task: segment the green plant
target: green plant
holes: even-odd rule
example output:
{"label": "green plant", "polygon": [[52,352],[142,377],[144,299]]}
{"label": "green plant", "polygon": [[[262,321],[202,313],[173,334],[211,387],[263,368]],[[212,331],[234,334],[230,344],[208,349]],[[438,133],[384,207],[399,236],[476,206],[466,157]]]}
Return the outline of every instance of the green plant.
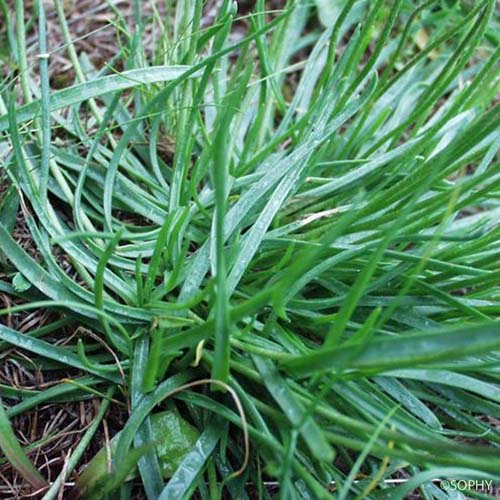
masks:
{"label": "green plant", "polygon": [[[428,479],[433,476],[498,478],[500,434],[492,422],[477,418],[477,413],[499,419],[499,240],[500,148],[498,20],[494,0],[472,2],[346,1],[331,20],[318,8],[325,30],[314,21],[317,10],[307,1],[288,1],[282,11],[270,11],[263,0],[257,0],[254,12],[238,15],[235,1],[223,1],[212,24],[205,26],[202,1],[178,2],[174,12],[158,25],[160,36],[151,52],[140,43],[147,22],[159,23],[159,15],[143,20],[139,1],[135,4],[135,31],[115,11],[121,49],[115,59],[99,70],[75,49],[60,0],[54,3],[76,79],[73,87],[50,90],[47,44],[44,3],[38,2],[38,64],[29,66],[22,1],[16,1],[16,37],[9,20],[7,32],[20,80],[7,73],[0,91],[0,160],[8,182],[0,207],[0,236],[5,272],[0,291],[21,301],[2,314],[42,308],[58,314],[53,322],[26,335],[0,324],[1,349],[21,348],[41,370],[67,366],[79,369],[81,377],[32,394],[0,386],[4,400],[22,399],[5,412],[10,418],[44,402],[82,399],[91,395],[128,404],[131,411],[114,449],[111,478],[102,491],[118,489],[124,499],[130,493],[126,475],[137,463],[147,498],[220,497],[225,487],[233,498],[269,498],[268,480],[278,481],[280,498],[380,498],[383,492],[402,499],[406,488],[380,489],[384,478],[409,474],[425,498],[453,498]],[[196,447],[165,485],[152,442],[159,442],[150,421],[166,401],[201,432]],[[11,236],[19,211],[26,222],[37,259]],[[93,336],[57,345],[62,325],[92,330]],[[242,430],[250,435],[250,461],[243,473],[236,475],[248,452]],[[84,452],[84,446],[57,480],[59,485]],[[102,411],[83,442],[86,447],[103,416]],[[236,21],[247,26],[244,36],[234,39]],[[246,421],[227,392],[232,387]],[[458,442],[457,437],[485,444]],[[53,486],[45,498],[58,494]],[[422,48],[421,30],[428,36]]]}

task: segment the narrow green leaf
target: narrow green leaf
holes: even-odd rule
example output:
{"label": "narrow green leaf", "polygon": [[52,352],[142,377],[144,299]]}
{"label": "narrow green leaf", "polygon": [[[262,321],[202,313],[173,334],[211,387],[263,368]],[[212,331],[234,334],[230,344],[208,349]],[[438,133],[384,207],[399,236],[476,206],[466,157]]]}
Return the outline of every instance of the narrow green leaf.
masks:
{"label": "narrow green leaf", "polygon": [[305,417],[306,411],[300,402],[296,400],[294,395],[283,378],[270,360],[266,360],[255,355],[252,358],[270,394],[276,401],[294,428],[301,434],[314,456],[319,460],[332,463],[335,453],[328,443],[319,426],[311,416]]}
{"label": "narrow green leaf", "polygon": [[189,453],[184,458],[164,489],[159,497],[159,500],[176,500],[189,498],[194,485],[207,461],[221,437],[228,430],[222,419],[214,418],[206,427]]}
{"label": "narrow green leaf", "polygon": [[48,485],[46,481],[37,470],[25,454],[13,431],[9,420],[5,411],[1,399],[0,401],[0,448],[8,461],[31,486],[36,490],[44,489]]}
{"label": "narrow green leaf", "polygon": [[[431,333],[417,333],[394,336],[389,339],[378,339],[363,347],[358,356],[350,360],[348,372],[358,375],[365,372],[374,373],[411,366],[415,367],[435,363],[442,360],[460,359],[469,355],[484,353],[500,348],[500,323],[492,322],[481,325],[451,329],[447,328]],[[280,362],[281,366],[290,373],[301,377],[313,374],[319,370],[326,371],[335,371],[337,366],[342,365],[343,361],[351,355],[351,350],[358,346],[354,344],[350,346],[335,348],[324,348],[315,352]]]}
{"label": "narrow green leaf", "polygon": [[[160,66],[156,67],[144,68],[131,70],[120,73],[102,77],[88,82],[75,85],[71,87],[54,92],[50,95],[49,104],[51,112],[74,104],[110,93],[131,88],[142,85],[174,80],[182,76],[189,68],[189,66]],[[34,118],[38,115],[41,104],[41,100],[36,100],[31,103],[20,107],[17,112],[17,119],[19,123],[25,122]],[[8,129],[8,117],[4,115],[0,117],[0,132]]]}

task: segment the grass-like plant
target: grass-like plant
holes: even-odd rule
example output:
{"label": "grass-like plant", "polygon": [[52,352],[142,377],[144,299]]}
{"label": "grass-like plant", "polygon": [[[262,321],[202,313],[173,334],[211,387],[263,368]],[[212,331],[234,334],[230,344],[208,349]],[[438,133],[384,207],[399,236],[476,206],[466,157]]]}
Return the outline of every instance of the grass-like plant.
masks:
{"label": "grass-like plant", "polygon": [[[75,48],[62,0],[53,0],[65,45],[48,46],[44,1],[28,12],[15,0],[15,16],[1,0],[8,51],[1,51],[5,71],[0,93],[0,163],[4,183],[0,205],[1,293],[15,303],[1,311],[3,319],[23,311],[50,311],[51,322],[26,334],[0,323],[1,359],[12,358],[26,370],[74,370],[75,378],[35,392],[1,384],[0,443],[4,458],[47,500],[57,497],[64,482],[85,465],[81,460],[110,406],[125,407],[126,420],[101,465],[92,465],[69,494],[85,498],[130,497],[133,484],[141,484],[139,498],[159,499],[202,498],[404,498],[416,487],[424,499],[457,498],[455,492],[440,489],[434,478],[499,479],[500,408],[499,239],[500,193],[499,26],[495,0],[461,1],[364,0],[335,2],[288,0],[279,11],[259,0],[251,12],[237,12],[237,2],[223,0],[208,24],[202,0],[170,1],[168,14],[142,14],[142,2],[134,1],[134,29],[115,7],[118,55],[101,69]],[[48,483],[29,461],[37,447],[22,450],[8,421],[41,405],[91,398],[103,401],[59,475]],[[59,90],[50,88],[49,60],[59,50],[69,55],[75,82]],[[28,227],[29,249],[12,235],[20,219]],[[157,37],[152,49],[143,47],[143,33],[153,23]],[[25,17],[35,23],[37,44],[28,46]],[[384,483],[388,478],[411,478],[397,488]],[[185,448],[167,448],[177,433]],[[167,427],[158,424],[164,411],[170,412]]]}

